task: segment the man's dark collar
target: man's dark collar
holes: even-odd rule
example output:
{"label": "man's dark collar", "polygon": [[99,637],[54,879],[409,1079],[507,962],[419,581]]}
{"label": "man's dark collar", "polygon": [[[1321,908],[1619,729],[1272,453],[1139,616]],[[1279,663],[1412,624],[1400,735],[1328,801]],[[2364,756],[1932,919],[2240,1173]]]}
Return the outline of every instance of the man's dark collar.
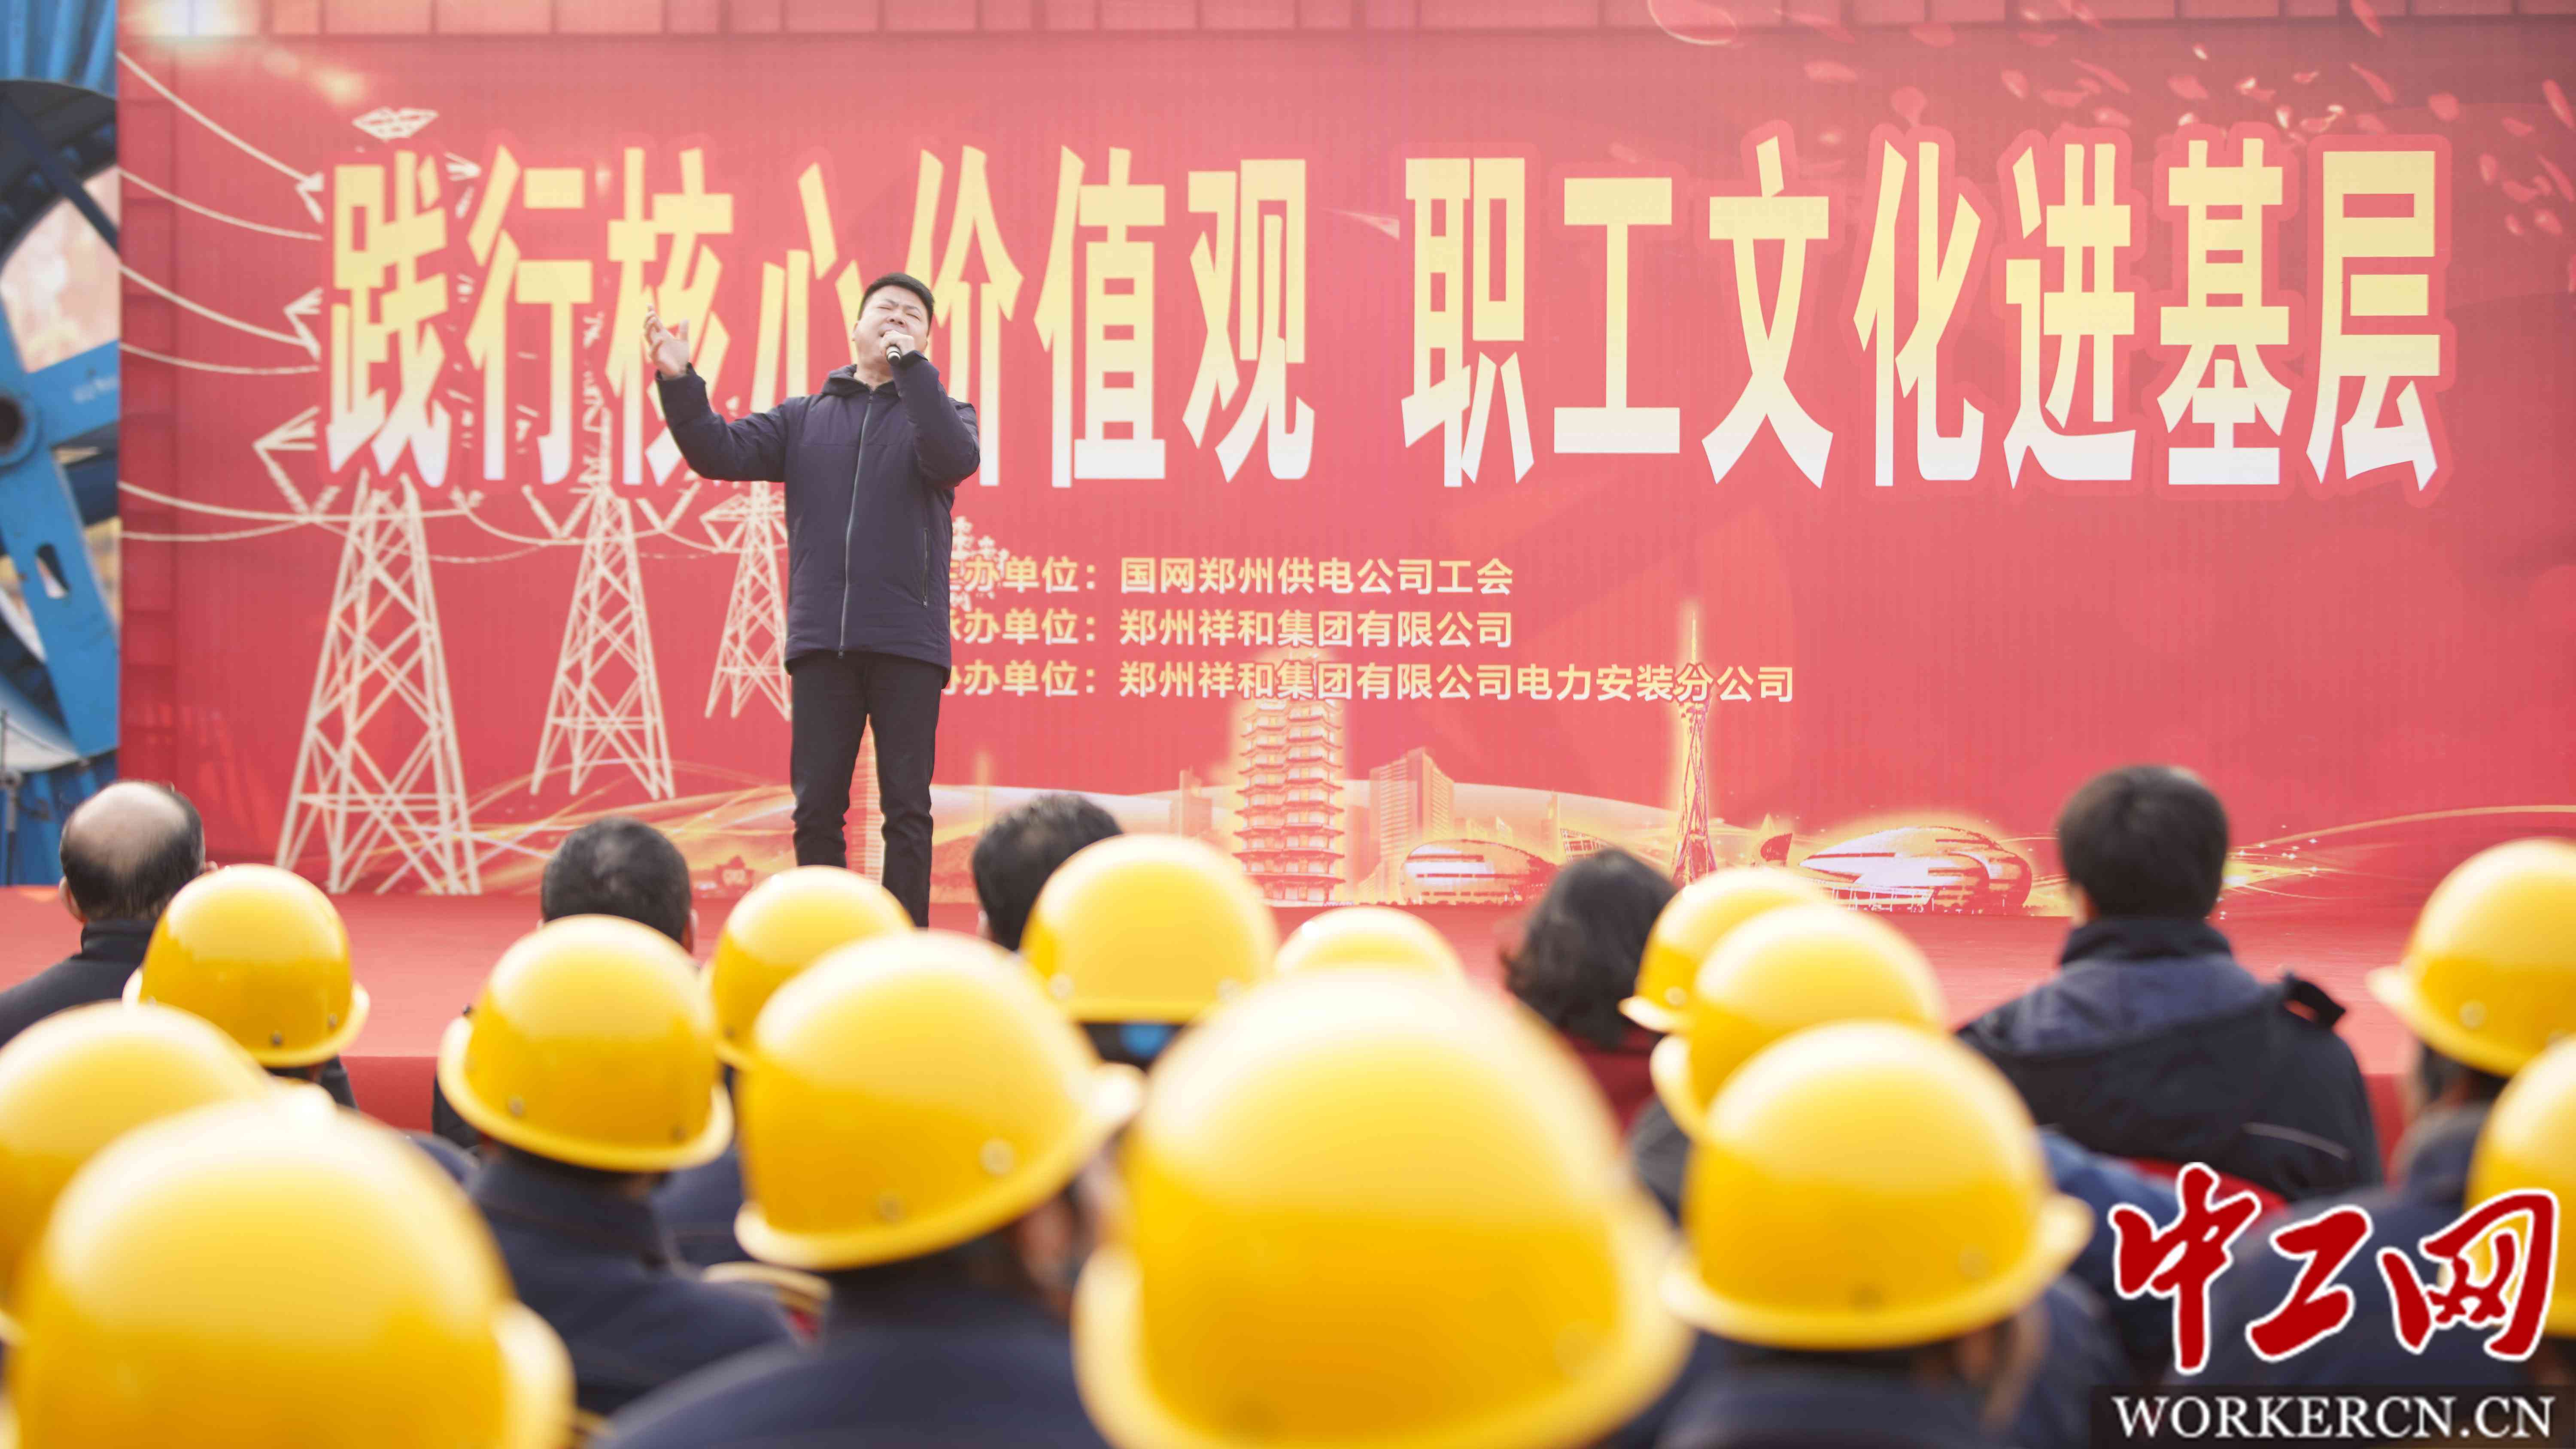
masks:
{"label": "man's dark collar", "polygon": [[92,921],[83,923],[79,954],[85,957],[126,962],[139,965],[156,924],[154,920],[125,918]]}
{"label": "man's dark collar", "polygon": [[2091,921],[2070,931],[2061,954],[2061,966],[2093,961],[2131,961],[2210,956],[2232,957],[2232,947],[2226,936],[2205,920],[2162,917],[2113,916]]}
{"label": "man's dark collar", "polygon": [[637,1259],[653,1266],[667,1266],[675,1257],[652,1203],[626,1197],[610,1186],[557,1171],[513,1153],[505,1153],[484,1166],[472,1182],[471,1197],[487,1216],[531,1227],[558,1238]]}
{"label": "man's dark collar", "polygon": [[1022,1297],[951,1277],[899,1276],[872,1282],[866,1274],[835,1275],[823,1326],[825,1337],[889,1330],[963,1328],[986,1332],[1012,1325],[1043,1327],[1057,1322],[1041,1306]]}
{"label": "man's dark collar", "polygon": [[895,380],[891,374],[885,383],[872,385],[857,376],[856,363],[851,363],[834,370],[827,378],[824,390],[827,394],[841,396],[880,394],[893,395],[897,390]]}
{"label": "man's dark collar", "polygon": [[[1983,1445],[1993,1442],[1980,1424],[1975,1396],[1955,1383],[1929,1385],[1887,1375],[1796,1361],[1786,1356],[1729,1368],[1681,1407],[1675,1429],[1695,1428],[1720,1442],[1789,1443],[1823,1425],[1845,1433],[1871,1425],[1883,1431],[1882,1443],[1907,1446]],[[1693,1438],[1688,1432],[1676,1432],[1675,1438]]]}

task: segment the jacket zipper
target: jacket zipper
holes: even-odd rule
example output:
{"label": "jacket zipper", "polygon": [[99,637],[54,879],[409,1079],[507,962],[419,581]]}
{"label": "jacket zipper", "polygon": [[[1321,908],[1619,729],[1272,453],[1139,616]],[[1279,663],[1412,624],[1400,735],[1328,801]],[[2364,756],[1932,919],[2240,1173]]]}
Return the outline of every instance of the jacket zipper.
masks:
{"label": "jacket zipper", "polygon": [[839,612],[839,635],[836,650],[847,651],[847,611],[850,599],[851,545],[853,540],[860,481],[863,475],[866,435],[874,394],[863,392],[861,396],[861,413],[857,459],[854,465],[851,500],[845,525],[842,597]]}
{"label": "jacket zipper", "polygon": [[922,568],[918,596],[918,600],[925,610],[928,606],[927,590],[931,561],[931,542],[926,523],[920,526]]}

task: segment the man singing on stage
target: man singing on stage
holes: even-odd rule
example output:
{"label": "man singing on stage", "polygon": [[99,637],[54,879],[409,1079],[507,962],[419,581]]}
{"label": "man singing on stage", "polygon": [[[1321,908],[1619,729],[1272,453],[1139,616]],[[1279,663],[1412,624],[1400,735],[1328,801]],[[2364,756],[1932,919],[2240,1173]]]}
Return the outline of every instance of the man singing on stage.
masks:
{"label": "man singing on stage", "polygon": [[693,470],[708,479],[782,482],[789,550],[789,605],[784,657],[792,682],[791,771],[797,863],[846,865],[845,815],[863,728],[875,728],[885,846],[884,884],[919,924],[927,924],[932,845],[931,786],[938,712],[950,667],[949,570],[953,490],[979,466],[978,430],[973,407],[947,397],[927,351],[935,313],[930,287],[909,275],[891,273],[869,284],[851,333],[857,361],[830,374],[820,391],[734,422],[716,413],[692,365],[687,321],[666,329],[649,309],[644,341],[672,437]]}

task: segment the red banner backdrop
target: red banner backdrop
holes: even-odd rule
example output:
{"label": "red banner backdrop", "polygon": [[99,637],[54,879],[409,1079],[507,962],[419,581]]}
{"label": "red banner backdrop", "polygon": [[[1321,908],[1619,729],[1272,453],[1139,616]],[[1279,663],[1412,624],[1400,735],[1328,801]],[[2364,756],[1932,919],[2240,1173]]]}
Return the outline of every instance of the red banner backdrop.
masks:
{"label": "red banner backdrop", "polygon": [[636,347],[645,305],[690,322],[721,407],[760,409],[847,360],[846,318],[866,277],[902,267],[937,286],[947,382],[982,408],[985,469],[957,493],[956,658],[937,771],[940,890],[954,896],[981,821],[1034,789],[1092,791],[1135,826],[1201,833],[1242,854],[1280,899],[1514,899],[1604,841],[1680,865],[1785,858],[1876,905],[2045,910],[2055,805],[2088,772],[2140,757],[2201,768],[2235,811],[2242,904],[2402,901],[2467,845],[2536,828],[2571,790],[2576,580],[2568,225],[2576,151],[2559,22],[1986,28],[1806,29],[1708,47],[1669,34],[313,40],[133,45],[125,165],[190,207],[129,194],[128,772],[176,779],[226,856],[283,857],[342,888],[520,889],[551,831],[610,808],[666,821],[708,870],[787,858],[775,490],[695,479],[662,433]]}

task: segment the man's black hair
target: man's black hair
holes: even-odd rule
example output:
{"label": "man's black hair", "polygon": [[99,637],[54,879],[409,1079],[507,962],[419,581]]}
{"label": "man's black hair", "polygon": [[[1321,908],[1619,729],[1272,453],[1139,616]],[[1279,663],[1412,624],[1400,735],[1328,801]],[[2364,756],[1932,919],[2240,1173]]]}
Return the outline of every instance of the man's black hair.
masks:
{"label": "man's black hair", "polygon": [[81,828],[82,811],[75,810],[61,838],[60,855],[63,879],[72,902],[86,920],[156,921],[172,897],[205,869],[203,822],[191,802],[172,786],[156,782],[132,781],[120,783],[159,795],[176,808],[164,820],[148,822],[138,819],[123,822],[126,828]]}
{"label": "man's black hair", "polygon": [[938,318],[930,286],[914,277],[904,272],[891,272],[880,276],[868,284],[862,296],[861,305],[863,309],[869,296],[885,287],[899,287],[915,295],[921,301],[926,317],[935,323]]}
{"label": "man's black hair", "polygon": [[1018,950],[1028,917],[1044,884],[1065,861],[1085,846],[1123,833],[1113,816],[1086,797],[1066,792],[1040,796],[998,817],[982,831],[971,855],[971,869],[978,898],[994,941],[1006,950]]}
{"label": "man's black hair", "polygon": [[2213,910],[2221,890],[2230,834],[2226,814],[2216,795],[2194,774],[2170,766],[2140,765],[2107,772],[2086,783],[2067,801],[2056,823],[2057,844],[2068,879],[2086,893],[2097,916],[2203,919]]}
{"label": "man's black hair", "polygon": [[1616,1047],[1628,1031],[1618,1004],[1632,993],[1645,948],[1655,920],[1676,890],[1666,875],[1633,855],[1611,847],[1568,863],[1556,876],[1528,919],[1520,947],[1503,957],[1505,984],[1514,996],[1563,1033],[1605,1049]]}
{"label": "man's black hair", "polygon": [[567,835],[545,867],[541,888],[541,915],[545,921],[585,914],[614,916],[644,924],[679,942],[690,930],[693,891],[685,858],[666,836],[646,823],[626,816],[607,816],[583,826]]}

